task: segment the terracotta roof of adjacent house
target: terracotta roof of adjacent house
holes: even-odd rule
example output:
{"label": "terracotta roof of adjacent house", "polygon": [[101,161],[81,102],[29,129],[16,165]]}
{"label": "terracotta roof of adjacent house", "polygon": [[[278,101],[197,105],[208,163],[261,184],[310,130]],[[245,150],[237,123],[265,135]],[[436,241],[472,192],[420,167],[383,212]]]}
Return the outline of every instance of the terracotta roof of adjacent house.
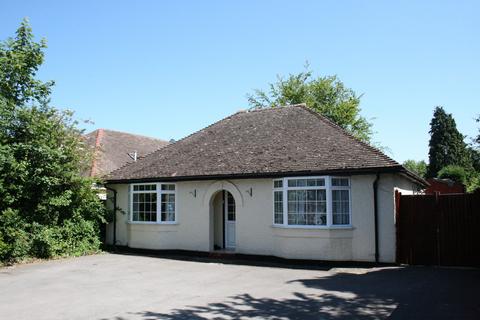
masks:
{"label": "terracotta roof of adjacent house", "polygon": [[378,150],[356,139],[331,121],[302,105],[297,105],[249,111],[238,112],[151,154],[134,163],[129,164],[113,172],[106,177],[108,182],[115,183],[131,181],[176,180],[190,180],[227,177],[265,177],[287,175],[328,174],[387,171],[396,172],[402,171],[406,175],[413,175],[398,163]]}
{"label": "terracotta roof of adjacent house", "polygon": [[94,158],[90,170],[85,175],[101,177],[116,169],[120,168],[126,164],[134,161],[134,154],[137,153],[137,157],[144,156],[161,148],[168,144],[167,141],[134,134],[103,129],[98,129],[85,135],[85,140],[88,146],[94,148]]}

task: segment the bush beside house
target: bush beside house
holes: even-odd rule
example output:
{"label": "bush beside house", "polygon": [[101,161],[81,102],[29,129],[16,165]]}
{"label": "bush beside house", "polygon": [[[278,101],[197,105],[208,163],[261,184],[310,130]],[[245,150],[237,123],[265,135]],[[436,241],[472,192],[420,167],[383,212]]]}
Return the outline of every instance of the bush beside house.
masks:
{"label": "bush beside house", "polygon": [[25,19],[17,31],[16,37],[0,43],[0,263],[10,263],[31,257],[45,258],[74,255],[81,255],[99,250],[99,225],[105,221],[106,212],[93,187],[93,179],[83,177],[79,174],[90,161],[88,149],[83,142],[82,131],[78,129],[71,112],[58,110],[48,105],[53,82],[42,82],[35,78],[36,73],[44,58],[45,40],[36,43],[28,23]]}

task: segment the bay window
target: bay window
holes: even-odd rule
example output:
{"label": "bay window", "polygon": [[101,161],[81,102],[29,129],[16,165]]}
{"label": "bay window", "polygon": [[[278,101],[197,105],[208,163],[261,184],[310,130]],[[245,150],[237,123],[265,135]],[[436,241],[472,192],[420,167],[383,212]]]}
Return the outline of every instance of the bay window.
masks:
{"label": "bay window", "polygon": [[319,227],[348,226],[351,224],[350,217],[351,210],[350,191],[350,179],[345,177],[303,177],[301,178],[291,178],[275,179],[273,183],[274,225],[298,227],[305,226]]}
{"label": "bay window", "polygon": [[149,184],[132,184],[130,187],[131,194],[130,213],[131,211],[130,218],[132,222],[145,223],[174,223],[176,220],[175,210],[176,188],[175,184],[165,183],[151,183]]}

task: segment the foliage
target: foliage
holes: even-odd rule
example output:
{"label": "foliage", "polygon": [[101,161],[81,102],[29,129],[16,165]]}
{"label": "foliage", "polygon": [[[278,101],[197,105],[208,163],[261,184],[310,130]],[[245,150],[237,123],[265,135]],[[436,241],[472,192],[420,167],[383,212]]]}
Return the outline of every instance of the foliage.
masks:
{"label": "foliage", "polygon": [[473,169],[478,172],[480,172],[480,149],[472,146],[469,146],[467,149],[468,152],[472,163]]}
{"label": "foliage", "polygon": [[[480,127],[479,130],[479,134],[477,136],[474,140],[477,145],[480,145]],[[480,114],[476,120],[476,122],[480,123]]]}
{"label": "foliage", "polygon": [[26,225],[19,215],[17,211],[9,208],[2,211],[0,215],[0,262],[9,262],[28,256],[31,244],[31,238],[26,230]]}
{"label": "foliage", "polygon": [[469,170],[463,167],[454,165],[450,165],[441,169],[438,174],[438,177],[444,179],[450,179],[454,181],[459,182],[465,185],[467,192],[472,192],[479,188],[480,188],[480,176],[479,172],[471,169]]}
{"label": "foliage", "polygon": [[96,252],[100,245],[95,224],[91,221],[88,221],[81,218],[66,219],[60,226],[43,226],[37,225],[34,229],[31,250],[32,255],[37,257],[48,258],[62,256],[77,256],[92,252]]}
{"label": "foliage", "polygon": [[430,125],[431,126],[430,133],[431,136],[429,144],[429,164],[427,172],[427,177],[436,177],[439,171],[443,168],[450,165],[456,165],[461,166],[469,170],[471,166],[471,160],[468,153],[466,144],[464,141],[464,137],[457,129],[455,121],[452,115],[446,113],[442,107],[436,107]]}
{"label": "foliage", "polygon": [[467,188],[467,192],[473,192],[479,189],[480,189],[480,172],[476,171],[472,171],[470,176],[466,187]]}
{"label": "foliage", "polygon": [[[472,139],[472,143],[469,147],[468,149],[472,161],[472,165],[475,170],[480,173],[480,127],[479,129],[479,134],[475,137]],[[476,120],[476,122],[480,123],[480,115]]]}
{"label": "foliage", "polygon": [[348,88],[335,76],[318,77],[314,78],[312,73],[307,66],[305,71],[297,74],[290,74],[287,78],[277,77],[277,82],[269,84],[269,91],[254,90],[254,93],[247,96],[251,108],[256,109],[293,104],[305,103],[307,107],[325,116],[363,141],[370,142],[372,135],[372,125],[367,119],[360,115],[360,100],[361,96],[356,94],[353,90]]}
{"label": "foliage", "polygon": [[404,162],[403,165],[405,167],[409,170],[415,173],[419,176],[423,178],[425,178],[427,170],[427,165],[425,161],[424,160],[418,161],[413,160],[409,159]]}
{"label": "foliage", "polygon": [[461,183],[465,185],[467,182],[467,173],[464,167],[459,166],[455,165],[448,165],[440,170],[438,173],[438,178],[444,179],[448,179]]}
{"label": "foliage", "polygon": [[[469,182],[467,186],[467,191],[472,192],[480,188],[480,127],[479,129],[479,134],[473,140],[473,144],[468,147],[468,151],[470,155],[471,160],[473,169],[470,175]],[[480,116],[477,117],[476,122],[480,123]]]}
{"label": "foliage", "polygon": [[[24,20],[18,30],[15,38],[7,40],[0,45],[0,222],[0,259],[4,261],[14,261],[29,255],[47,257],[68,254],[77,254],[82,250],[91,251],[93,245],[98,247],[98,242],[92,241],[92,237],[97,237],[99,225],[104,219],[105,210],[92,187],[93,180],[81,176],[81,172],[89,161],[89,151],[83,143],[82,131],[78,129],[70,111],[61,111],[49,106],[50,94],[53,82],[42,82],[34,77],[44,58],[43,50],[46,46],[45,41],[35,42],[28,22]],[[73,240],[69,237],[80,237]]]}

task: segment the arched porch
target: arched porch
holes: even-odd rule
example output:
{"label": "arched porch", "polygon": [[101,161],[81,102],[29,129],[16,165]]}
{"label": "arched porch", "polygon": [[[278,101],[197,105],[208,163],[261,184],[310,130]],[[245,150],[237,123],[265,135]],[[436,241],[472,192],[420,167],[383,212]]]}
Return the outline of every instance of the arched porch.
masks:
{"label": "arched porch", "polygon": [[237,216],[239,212],[239,208],[243,205],[243,198],[237,187],[233,184],[227,181],[219,181],[212,184],[207,191],[205,195],[204,202],[208,202],[210,225],[209,231],[210,235],[210,251],[217,251],[221,250],[234,252],[237,245]]}

